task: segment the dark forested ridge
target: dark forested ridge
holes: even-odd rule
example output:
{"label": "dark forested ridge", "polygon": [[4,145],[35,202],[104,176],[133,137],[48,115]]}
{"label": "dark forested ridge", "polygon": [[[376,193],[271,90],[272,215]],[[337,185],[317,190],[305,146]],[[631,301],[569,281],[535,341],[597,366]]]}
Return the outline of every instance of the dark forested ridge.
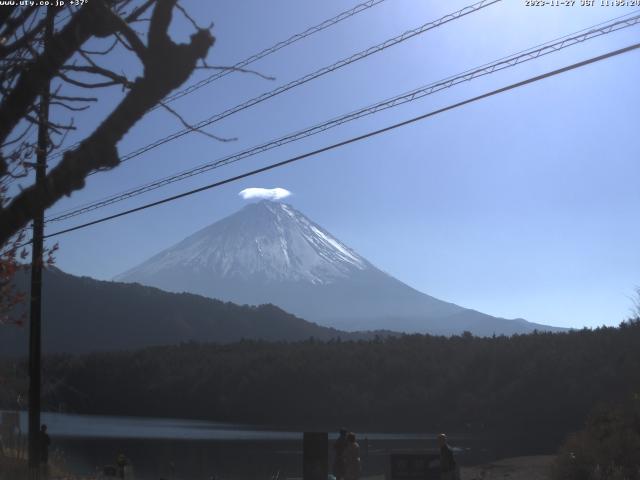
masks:
{"label": "dark forested ridge", "polygon": [[[351,338],[372,338],[374,333],[346,333],[305,321],[272,305],[243,306],[185,293],[168,293],[152,287],[104,281],[70,275],[51,267],[44,272],[43,303],[43,349],[45,353],[83,353],[112,350],[136,349],[156,345],[167,345],[190,341],[227,343],[247,339],[296,341],[313,337],[326,340],[339,336]],[[28,328],[7,327],[0,329],[0,355],[25,355],[28,347]],[[19,280],[19,291],[28,291],[28,272],[23,272]]]}
{"label": "dark forested ridge", "polygon": [[345,341],[281,343],[246,341],[228,345],[195,344],[149,348],[133,352],[48,357],[44,371],[46,402],[50,409],[89,413],[205,418],[210,420],[297,426],[357,425],[363,428],[432,431],[446,429],[478,431],[550,431],[561,433],[579,428],[590,410],[599,403],[622,400],[640,389],[640,321],[631,321],[618,327],[560,333],[540,333],[507,337],[479,338],[469,335],[442,337],[415,335],[369,341]]}

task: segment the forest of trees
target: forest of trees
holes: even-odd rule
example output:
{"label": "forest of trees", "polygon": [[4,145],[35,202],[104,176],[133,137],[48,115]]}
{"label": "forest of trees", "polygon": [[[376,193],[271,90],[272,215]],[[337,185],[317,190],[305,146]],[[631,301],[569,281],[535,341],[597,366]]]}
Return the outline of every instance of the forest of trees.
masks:
{"label": "forest of trees", "polygon": [[[294,343],[244,341],[227,345],[189,343],[176,346],[154,347],[131,352],[101,353],[78,356],[62,355],[47,357],[44,370],[45,403],[51,411],[190,418],[296,427],[331,427],[344,424],[360,428],[431,431],[453,429],[460,431],[509,431],[566,433],[581,428],[590,411],[599,404],[622,401],[640,392],[640,319],[612,327],[552,334],[542,333],[509,337],[479,338],[467,334],[450,338],[418,335],[362,341],[320,341],[312,339]],[[24,365],[7,360],[2,364],[5,380],[2,408],[13,407],[17,392],[9,393],[10,377],[18,378]]]}

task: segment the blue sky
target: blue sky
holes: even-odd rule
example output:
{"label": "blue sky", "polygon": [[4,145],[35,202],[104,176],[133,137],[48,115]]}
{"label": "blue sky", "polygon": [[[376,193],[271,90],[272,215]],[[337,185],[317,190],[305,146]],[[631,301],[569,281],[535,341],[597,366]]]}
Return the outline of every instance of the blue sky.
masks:
{"label": "blue sky", "polygon": [[[386,272],[430,295],[494,315],[571,327],[616,325],[628,316],[634,287],[640,284],[640,195],[639,90],[640,53],[636,51],[452,111],[410,126],[261,175],[139,213],[59,237],[58,267],[71,273],[107,280],[199,229],[239,209],[246,203],[237,193],[247,187],[283,187],[294,193],[286,200]],[[223,144],[194,133],[135,159],[110,172],[92,175],[85,189],[51,207],[50,214],[189,168],[448,76],[632,11],[619,7],[527,7],[521,0],[507,0],[438,28],[217,123],[207,131],[239,140]],[[172,104],[193,123],[414,27],[470,4],[459,1],[388,0],[378,6],[255,63],[252,67],[277,79],[271,82],[248,74],[234,73]],[[640,28],[636,26],[452,89],[241,162],[75,219],[48,226],[49,232],[196,187],[405,119],[525,78],[636,42]],[[211,65],[229,65],[356,4],[349,1],[284,1],[202,2],[193,0],[182,3],[203,24],[215,22],[216,43],[207,59]],[[123,154],[182,127],[169,114],[159,110],[148,115],[118,147]],[[77,119],[81,128],[72,142],[98,122],[122,93],[117,88],[104,93],[97,108]],[[172,29],[176,38],[186,38],[192,28],[178,17]],[[114,60],[125,69],[136,64],[123,57]],[[209,73],[198,72],[192,81]]]}

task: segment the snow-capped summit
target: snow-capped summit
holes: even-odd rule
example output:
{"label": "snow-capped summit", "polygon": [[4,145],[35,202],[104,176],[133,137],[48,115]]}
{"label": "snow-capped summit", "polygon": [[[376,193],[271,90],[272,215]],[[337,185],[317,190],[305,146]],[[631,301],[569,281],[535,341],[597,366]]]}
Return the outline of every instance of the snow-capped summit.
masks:
{"label": "snow-capped summit", "polygon": [[256,277],[269,281],[280,281],[307,282],[313,284],[328,284],[339,278],[345,278],[354,270],[363,270],[369,267],[368,262],[305,216],[286,203],[264,200],[246,206],[238,212],[188,237],[176,245],[153,257],[141,265],[121,275],[117,279],[152,276],[172,268],[188,268],[199,273],[211,272],[221,279],[251,279]]}
{"label": "snow-capped summit", "polygon": [[239,211],[197,232],[132,269],[116,277],[116,281],[135,282],[175,292],[189,292],[242,304],[274,304],[307,320],[345,330],[364,330],[383,329],[411,332],[426,332],[442,334],[459,333],[465,330],[482,335],[519,333],[547,327],[497,318],[439,300],[416,290],[383,272],[307,217],[286,203],[264,200],[246,206]]}

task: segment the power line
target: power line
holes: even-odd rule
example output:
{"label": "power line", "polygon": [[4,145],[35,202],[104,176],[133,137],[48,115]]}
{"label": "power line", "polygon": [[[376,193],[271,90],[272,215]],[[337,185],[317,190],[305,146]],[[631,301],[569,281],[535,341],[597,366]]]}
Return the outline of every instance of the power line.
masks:
{"label": "power line", "polygon": [[[222,70],[216,73],[168,96],[163,101],[165,104],[187,95],[229,74],[244,68],[257,61],[301,40],[326,29],[388,0],[368,0],[340,13],[339,14],[290,37],[289,38],[248,57],[236,63],[227,69]],[[51,158],[57,158],[63,155],[67,151],[75,148],[80,145],[80,141],[53,154]],[[149,110],[151,111],[161,107],[158,105]],[[71,17],[69,15],[62,20]]]}
{"label": "power line", "polygon": [[411,102],[466,81],[503,70],[597,37],[640,23],[640,13],[633,16],[626,15],[597,25],[529,49],[447,78],[335,118],[309,128],[283,136],[271,141],[202,165],[108,197],[60,212],[49,218],[48,222],[60,221],[104,207],[191,177],[267,151],[272,149],[325,131],[351,121]]}
{"label": "power line", "polygon": [[[318,78],[410,39],[416,36],[499,2],[503,0],[481,0],[481,1],[444,16],[434,21],[426,23],[414,29],[408,30],[399,35],[315,71],[244,102],[214,115],[195,124],[190,128],[185,128],[137,149],[125,155],[120,158],[121,163],[125,162],[155,148],[219,121],[230,116]],[[94,171],[90,175],[98,172]]]}
{"label": "power line", "polygon": [[286,40],[277,43],[271,47],[265,49],[235,64],[229,69],[218,72],[196,83],[165,98],[163,102],[167,103],[189,94],[227,75],[235,70],[244,68],[252,63],[261,59],[285,47],[336,24],[359,13],[383,2],[387,0],[369,0],[339,14],[316,25],[311,27],[300,33],[293,35]]}
{"label": "power line", "polygon": [[457,19],[478,11],[503,0],[483,0],[435,20],[424,24],[414,29],[408,30],[401,34],[322,68],[242,103],[226,110],[213,115],[208,118],[197,123],[191,128],[185,128],[181,130],[138,149],[122,157],[120,162],[125,162],[150,150],[171,141],[193,132],[194,130],[203,128],[241,111],[254,106],[278,95],[332,72],[396,45],[414,37]]}
{"label": "power line", "polygon": [[462,73],[366,107],[298,132],[284,136],[272,141],[194,168],[112,196],[58,213],[47,221],[62,220],[151,191],[174,182],[182,180],[266,151],[276,147],[302,139],[359,118],[418,99],[454,85],[522,63],[604,34],[634,25],[640,22],[640,15],[616,22],[612,21],[601,24],[601,28],[591,27],[580,32],[587,32],[579,35],[561,37],[561,39],[543,44],[541,48],[535,47],[467,71]]}
{"label": "power line", "polygon": [[490,97],[548,78],[635,50],[640,48],[640,42],[626,47],[613,51],[539,75],[509,85],[424,114],[404,121],[318,149],[226,179],[153,202],[115,214],[46,235],[45,238],[50,238],[81,229],[150,208],[230,183],[307,158],[393,130],[481,100]]}

